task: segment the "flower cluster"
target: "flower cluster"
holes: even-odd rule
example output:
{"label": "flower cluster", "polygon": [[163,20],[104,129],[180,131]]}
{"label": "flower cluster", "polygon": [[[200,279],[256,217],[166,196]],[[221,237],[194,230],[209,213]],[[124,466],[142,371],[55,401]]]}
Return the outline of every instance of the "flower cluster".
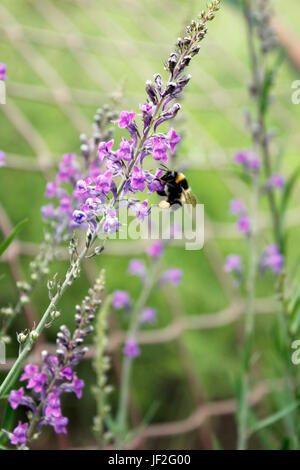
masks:
{"label": "flower cluster", "polygon": [[[69,238],[70,234],[73,229],[81,226],[86,221],[86,217],[81,215],[80,207],[84,204],[86,208],[94,207],[96,203],[93,198],[87,201],[86,181],[92,182],[99,176],[98,186],[103,190],[103,194],[109,193],[110,181],[109,175],[100,176],[101,172],[101,163],[96,154],[100,140],[110,140],[112,133],[111,122],[116,116],[106,104],[101,110],[99,108],[94,118],[93,137],[89,140],[85,134],[80,135],[80,140],[81,144],[80,148],[81,158],[79,158],[74,154],[65,154],[60,162],[58,172],[54,182],[49,182],[46,187],[45,196],[54,201],[45,205],[40,209],[44,220],[48,222],[53,231],[53,237],[58,243],[65,238]],[[74,210],[78,216],[74,217]]]}
{"label": "flower cluster", "polygon": [[[150,268],[143,260],[137,259],[132,259],[129,264],[128,273],[136,276],[141,280],[143,289],[151,275],[150,273],[151,267],[163,254],[164,244],[162,241],[157,240],[152,243],[147,251],[150,261]],[[160,288],[163,284],[168,283],[176,287],[180,284],[182,277],[182,271],[177,268],[169,268],[169,269],[159,274],[156,278],[152,286],[155,287]],[[124,309],[129,317],[135,308],[135,303],[131,300],[128,291],[118,290],[114,292],[112,304],[115,310],[119,310]],[[144,306],[138,313],[140,325],[150,324],[155,322],[157,314],[157,310],[152,307]],[[134,338],[128,337],[123,350],[124,355],[131,358],[137,357],[140,353],[140,349],[138,344]]]}
{"label": "flower cluster", "polygon": [[267,247],[263,252],[260,261],[260,265],[262,272],[263,272],[268,269],[269,269],[275,273],[280,273],[282,270],[284,262],[284,257],[280,252],[279,248],[276,244],[272,244]]}
{"label": "flower cluster", "polygon": [[230,272],[234,273],[239,280],[242,274],[242,261],[240,256],[233,254],[230,255],[228,255],[225,262],[224,267],[225,272]]}
{"label": "flower cluster", "polygon": [[244,204],[240,199],[235,199],[230,201],[230,210],[231,214],[235,215],[238,217],[237,224],[237,230],[242,233],[246,235],[250,234],[251,226],[250,219],[245,209]]}
{"label": "flower cluster", "polygon": [[256,155],[252,152],[241,151],[236,154],[234,158],[234,163],[241,166],[245,171],[256,172],[260,170],[261,165],[260,161]]}
{"label": "flower cluster", "polygon": [[[262,254],[260,260],[260,268],[262,273],[267,269],[271,269],[274,273],[278,273],[283,269],[284,258],[280,252],[278,245],[270,245]],[[240,199],[234,199],[230,201],[230,206],[229,210],[232,215],[237,216],[237,230],[248,237],[251,233],[251,219],[248,214],[244,202]],[[246,173],[253,177],[258,177],[260,169],[260,161],[254,153],[249,151],[239,151],[234,158],[234,163],[241,166]],[[224,270],[227,272],[232,272],[240,281],[243,270],[241,258],[237,255],[231,253],[227,258],[224,265]],[[285,180],[283,176],[277,173],[271,175],[261,187],[261,192],[271,191],[275,189],[282,190],[285,184]]]}
{"label": "flower cluster", "polygon": [[[202,12],[197,21],[193,21],[186,29],[186,37],[178,39],[175,51],[171,53],[166,65],[170,75],[165,84],[160,74],[156,73],[151,81],[146,82],[147,100],[139,106],[140,114],[130,110],[123,110],[117,119],[109,120],[126,132],[117,146],[114,140],[106,135],[100,139],[99,131],[91,146],[83,139],[81,151],[86,163],[86,174],[79,170],[74,155],[65,155],[61,164],[57,180],[47,186],[46,196],[59,198],[59,205],[55,209],[51,203],[42,208],[43,217],[55,221],[60,230],[89,226],[92,233],[105,234],[114,233],[119,230],[118,213],[120,205],[129,207],[140,221],[151,213],[147,200],[140,201],[132,196],[147,190],[148,194],[163,190],[164,186],[161,181],[162,170],[158,169],[154,172],[145,169],[143,164],[145,157],[151,156],[155,162],[166,163],[180,141],[180,137],[172,127],[168,132],[161,132],[161,125],[175,117],[181,106],[177,101],[192,77],[184,72],[200,49],[200,43],[207,33],[206,21],[212,20],[219,7],[219,0],[212,0],[207,12]],[[67,194],[61,183],[71,183],[72,195]],[[96,116],[96,124],[102,116]]]}
{"label": "flower cluster", "polygon": [[61,396],[65,393],[74,393],[79,400],[81,398],[84,385],[83,380],[79,379],[74,369],[86,353],[88,348],[83,346],[84,339],[94,330],[91,323],[94,319],[96,311],[101,302],[99,295],[103,288],[102,277],[96,281],[94,288],[89,290],[89,294],[80,305],[76,306],[75,323],[75,329],[72,335],[67,326],[61,326],[56,341],[57,347],[55,356],[43,350],[41,367],[31,364],[26,365],[19,382],[26,382],[26,393],[23,386],[15,390],[11,390],[8,401],[14,410],[21,406],[28,408],[31,412],[32,417],[28,423],[19,422],[17,426],[9,436],[12,444],[23,447],[32,437],[36,427],[39,432],[43,425],[51,425],[57,434],[67,433],[68,418],[63,416],[61,406]]}

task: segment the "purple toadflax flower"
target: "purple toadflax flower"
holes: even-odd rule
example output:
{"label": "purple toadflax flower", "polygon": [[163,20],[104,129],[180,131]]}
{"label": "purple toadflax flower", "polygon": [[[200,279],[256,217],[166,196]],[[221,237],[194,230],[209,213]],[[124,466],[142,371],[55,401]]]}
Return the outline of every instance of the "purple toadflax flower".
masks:
{"label": "purple toadflax flower", "polygon": [[119,128],[127,128],[132,122],[136,115],[136,113],[134,112],[122,111],[120,114],[119,118],[118,123]]}
{"label": "purple toadflax flower", "polygon": [[118,310],[124,308],[126,308],[130,306],[130,298],[129,294],[126,291],[118,290],[114,292],[112,304],[115,309]]}
{"label": "purple toadflax flower", "polygon": [[6,81],[6,72],[7,68],[5,63],[0,63],[0,80],[4,81],[5,79]]}
{"label": "purple toadflax flower", "polygon": [[83,341],[93,330],[91,323],[101,302],[99,295],[103,288],[103,279],[99,278],[81,305],[76,307],[75,322],[75,329],[72,335],[67,326],[61,326],[56,341],[57,347],[55,356],[43,350],[41,366],[27,364],[19,381],[27,383],[28,394],[25,394],[23,386],[17,390],[11,390],[8,400],[14,410],[21,406],[29,408],[33,414],[29,423],[20,423],[9,436],[12,445],[23,446],[31,439],[36,427],[39,432],[43,425],[53,426],[55,433],[67,433],[68,418],[63,416],[61,406],[61,396],[65,393],[74,393],[79,400],[81,398],[84,381],[78,378],[74,368],[80,362],[88,349],[83,346]]}
{"label": "purple toadflax flower", "polygon": [[150,257],[155,258],[159,258],[163,253],[164,245],[162,241],[158,240],[152,243],[147,250],[147,253]]}
{"label": "purple toadflax flower", "polygon": [[156,319],[157,313],[156,309],[150,307],[146,307],[146,308],[142,310],[140,318],[140,322],[144,324],[149,323],[154,323]]}
{"label": "purple toadflax flower", "polygon": [[129,264],[128,270],[129,274],[133,275],[137,275],[139,277],[143,279],[146,273],[146,267],[144,262],[138,259],[132,259]]}
{"label": "purple toadflax flower", "polygon": [[273,174],[269,179],[266,184],[266,188],[269,189],[271,188],[278,189],[282,190],[285,184],[285,180],[283,176],[279,174]]}
{"label": "purple toadflax flower", "polygon": [[5,162],[6,156],[5,151],[4,153],[1,149],[0,152],[0,167],[1,167],[5,166]]}
{"label": "purple toadflax flower", "polygon": [[279,273],[282,271],[284,263],[284,257],[280,252],[278,245],[274,244],[272,244],[267,247],[262,254],[260,261],[261,272],[262,271],[263,272],[268,269],[269,269],[275,273]]}
{"label": "purple toadflax flower", "polygon": [[237,223],[237,227],[238,231],[246,235],[250,233],[251,228],[251,224],[250,219],[248,215],[243,215],[241,216],[240,216]]}
{"label": "purple toadflax flower", "polygon": [[238,152],[235,156],[233,161],[237,164],[242,166],[245,170],[250,171],[255,173],[259,171],[260,169],[261,164],[259,159],[258,158],[254,153],[250,152]]}
{"label": "purple toadflax flower", "polygon": [[159,281],[159,285],[161,285],[165,283],[169,283],[175,286],[178,286],[180,283],[181,282],[183,273],[182,270],[181,270],[177,268],[171,268],[166,271],[163,274]]}
{"label": "purple toadflax flower", "polygon": [[25,445],[27,441],[27,437],[28,423],[23,423],[19,420],[17,427],[15,428],[10,436],[10,441],[12,445],[16,446],[20,446]]}
{"label": "purple toadflax flower", "polygon": [[[146,88],[147,100],[140,104],[141,113],[138,117],[135,111],[122,110],[118,117],[107,108],[97,111],[94,121],[94,135],[90,140],[83,133],[80,137],[80,151],[83,158],[79,162],[75,155],[71,154],[64,155],[55,181],[47,187],[46,195],[57,200],[58,205],[44,207],[41,212],[44,218],[54,230],[54,237],[58,242],[68,237],[71,238],[71,232],[76,228],[90,229],[92,243],[100,233],[104,238],[120,229],[117,219],[120,202],[124,206],[131,207],[138,202],[131,199],[131,195],[148,189],[149,193],[163,189],[162,183],[158,180],[159,170],[145,170],[143,166],[145,157],[150,157],[155,162],[167,162],[169,154],[173,155],[181,138],[172,127],[167,133],[160,131],[161,124],[175,117],[181,107],[177,101],[190,81],[191,75],[185,73],[193,57],[197,55],[200,49],[200,43],[206,35],[207,30],[206,23],[213,18],[219,7],[219,0],[212,0],[207,12],[187,26],[184,39],[179,38],[174,51],[170,55],[166,63],[169,74],[168,80],[164,83],[160,74],[156,73],[152,81],[147,79]],[[119,147],[114,150],[113,128],[106,129],[112,123],[118,125],[119,129],[126,131],[131,136],[121,136]],[[142,220],[151,213],[142,199],[139,206],[136,205],[136,217]],[[140,115],[142,120],[142,128],[140,125]]]}
{"label": "purple toadflax flower", "polygon": [[230,210],[231,214],[235,214],[239,215],[245,212],[244,204],[242,200],[238,199],[235,199],[230,201]]}
{"label": "purple toadflax flower", "polygon": [[236,274],[237,275],[241,275],[242,271],[242,264],[241,257],[237,255],[233,254],[229,254],[231,255],[228,255],[225,262],[224,267],[225,272],[232,272]]}
{"label": "purple toadflax flower", "polygon": [[128,340],[127,338],[123,351],[124,355],[128,356],[127,357],[132,359],[140,355],[140,349],[138,344],[134,339],[130,338]]}
{"label": "purple toadflax flower", "polygon": [[170,149],[170,153],[173,155],[175,152],[177,146],[180,142],[181,141],[181,137],[177,134],[173,128],[171,128],[167,135],[167,138],[169,143]]}

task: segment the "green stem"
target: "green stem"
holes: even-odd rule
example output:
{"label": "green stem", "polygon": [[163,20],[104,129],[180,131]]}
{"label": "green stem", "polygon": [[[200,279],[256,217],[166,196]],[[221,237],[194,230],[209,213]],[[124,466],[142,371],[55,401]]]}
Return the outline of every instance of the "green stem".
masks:
{"label": "green stem", "polygon": [[243,371],[240,395],[239,403],[238,426],[238,435],[237,450],[243,450],[247,448],[248,423],[249,415],[249,399],[250,381],[251,359],[251,355],[253,343],[254,329],[255,299],[256,283],[257,261],[257,229],[258,207],[259,184],[258,179],[258,174],[254,174],[253,178],[253,182],[251,206],[251,231],[249,237],[249,261],[247,291],[247,304],[245,322],[245,339],[243,353]]}
{"label": "green stem", "polygon": [[[257,113],[258,125],[260,130],[258,135],[253,135],[253,141],[255,145],[258,144],[260,148],[263,159],[265,177],[268,179],[272,174],[272,168],[270,155],[269,142],[266,129],[265,115],[261,108],[262,85],[264,81],[264,77],[260,74],[258,55],[255,46],[254,38],[255,34],[250,4],[249,0],[244,0],[243,5],[244,16],[246,21],[248,46],[252,75],[253,87],[255,91],[254,93],[257,103]],[[274,237],[281,249],[282,247],[282,239],[281,234],[280,219],[275,197],[273,189],[271,188],[267,191],[267,196],[271,213]],[[263,74],[265,73],[264,68],[262,68]]]}
{"label": "green stem", "polygon": [[[118,437],[116,445],[118,449],[122,448],[127,428],[127,422],[130,386],[132,366],[132,359],[126,356],[124,356],[122,363],[121,384],[117,417],[118,431]],[[135,339],[139,330],[140,324],[140,314],[147,301],[156,278],[157,272],[157,261],[155,261],[152,268],[152,271],[147,279],[139,297],[131,314],[131,320],[127,335],[127,339]]]}

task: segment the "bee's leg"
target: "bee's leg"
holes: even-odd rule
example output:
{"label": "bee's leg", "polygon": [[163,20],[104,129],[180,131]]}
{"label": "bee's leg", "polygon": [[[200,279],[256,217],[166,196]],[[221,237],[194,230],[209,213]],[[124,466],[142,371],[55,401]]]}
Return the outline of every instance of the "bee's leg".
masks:
{"label": "bee's leg", "polygon": [[157,194],[160,196],[166,196],[166,192],[164,190],[162,191],[157,191]]}
{"label": "bee's leg", "polygon": [[182,207],[182,202],[178,199],[171,202],[173,203],[170,203],[170,208],[172,211],[176,211],[177,210],[181,207]]}

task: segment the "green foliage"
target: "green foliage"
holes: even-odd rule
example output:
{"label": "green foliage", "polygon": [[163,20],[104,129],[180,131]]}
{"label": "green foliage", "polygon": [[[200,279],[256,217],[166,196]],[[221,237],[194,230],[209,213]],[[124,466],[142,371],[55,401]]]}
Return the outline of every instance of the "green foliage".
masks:
{"label": "green foliage", "polygon": [[11,233],[0,245],[0,256],[4,253],[16,237],[19,232],[22,228],[28,221],[28,219],[24,219],[24,220],[18,223]]}

